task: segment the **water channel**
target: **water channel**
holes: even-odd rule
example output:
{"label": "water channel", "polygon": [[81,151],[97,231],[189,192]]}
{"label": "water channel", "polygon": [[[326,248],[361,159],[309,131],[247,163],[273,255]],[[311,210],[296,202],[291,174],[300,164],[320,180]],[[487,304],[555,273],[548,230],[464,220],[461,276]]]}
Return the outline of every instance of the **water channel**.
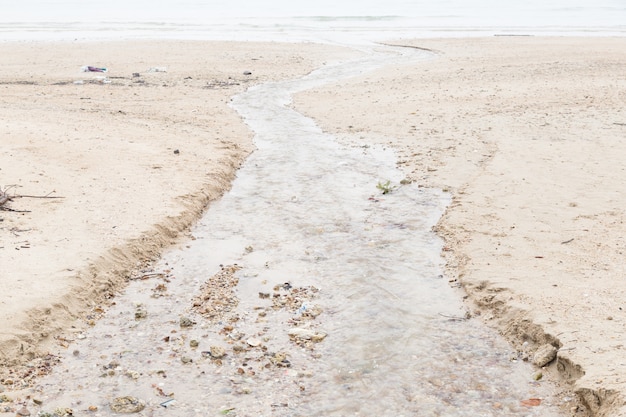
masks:
{"label": "water channel", "polygon": [[[257,149],[239,172],[230,192],[211,206],[182,249],[171,249],[154,268],[132,283],[95,327],[77,338],[59,367],[37,387],[49,413],[56,407],[71,407],[76,415],[111,416],[110,405],[116,397],[133,396],[146,404],[137,416],[559,416],[562,399],[555,398],[546,382],[533,381],[531,365],[511,360],[511,348],[477,320],[466,320],[459,290],[452,289],[443,275],[440,239],[431,231],[450,199],[441,191],[400,183],[404,176],[396,168],[393,151],[374,146],[344,147],[306,118],[289,107],[291,94],[395,62],[432,58],[423,51],[375,47],[359,60],[326,66],[301,79],[255,86],[233,99],[232,104],[254,132]],[[522,399],[543,398],[539,407],[523,406]],[[377,186],[388,181],[396,188],[384,195]]]}

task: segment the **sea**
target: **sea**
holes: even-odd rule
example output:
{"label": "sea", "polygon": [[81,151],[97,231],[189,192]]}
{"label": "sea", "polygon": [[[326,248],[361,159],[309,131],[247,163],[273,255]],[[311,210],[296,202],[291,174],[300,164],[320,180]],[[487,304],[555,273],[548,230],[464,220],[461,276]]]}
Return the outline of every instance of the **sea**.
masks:
{"label": "sea", "polygon": [[341,43],[389,38],[444,37],[506,35],[527,35],[626,36],[626,0],[353,0],[51,0],[0,0],[0,41],[35,40],[183,39],[302,42],[307,41],[337,42]]}

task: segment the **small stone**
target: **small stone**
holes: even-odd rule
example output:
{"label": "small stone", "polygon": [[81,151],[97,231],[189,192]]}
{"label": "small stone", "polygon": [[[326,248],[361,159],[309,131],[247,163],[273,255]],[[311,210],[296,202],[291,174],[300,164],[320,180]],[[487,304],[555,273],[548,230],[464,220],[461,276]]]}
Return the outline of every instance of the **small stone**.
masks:
{"label": "small stone", "polygon": [[224,348],[217,346],[211,346],[210,349],[210,356],[215,359],[220,359],[227,355]]}
{"label": "small stone", "polygon": [[146,318],[148,314],[146,308],[142,304],[138,304],[135,311],[135,319],[137,320],[144,319]]}
{"label": "small stone", "polygon": [[88,407],[88,410],[92,412],[98,411],[98,407],[93,405],[92,405]]}
{"label": "small stone", "polygon": [[37,398],[33,398],[32,400],[34,404],[38,405],[42,405],[43,404],[43,400]]}
{"label": "small stone", "polygon": [[543,376],[542,372],[537,372],[533,374],[533,378],[536,382],[537,381],[541,380]]}
{"label": "small stone", "polygon": [[190,318],[186,317],[182,316],[184,317],[181,317],[179,323],[181,328],[182,327],[190,327],[194,325],[195,323]]}
{"label": "small stone", "polygon": [[190,357],[184,356],[181,357],[181,362],[185,364],[192,363],[193,361]]}
{"label": "small stone", "polygon": [[110,405],[111,411],[118,413],[127,413],[125,414],[133,413],[137,413],[141,411],[145,408],[145,402],[135,397],[127,396],[115,398]]}
{"label": "small stone", "polygon": [[31,414],[29,410],[24,406],[19,410],[17,412],[17,416],[30,416]]}
{"label": "small stone", "polygon": [[191,348],[197,348],[199,345],[199,341],[194,339],[190,340],[189,344]]}
{"label": "small stone", "polygon": [[132,379],[137,380],[139,379],[141,375],[139,372],[132,370],[127,370],[125,374],[128,377]]}
{"label": "small stone", "polygon": [[298,328],[293,329],[289,330],[288,335],[292,338],[298,340],[310,340],[317,343],[323,340],[328,335],[323,332],[315,332],[314,330]]}
{"label": "small stone", "polygon": [[557,353],[558,349],[553,346],[549,344],[545,344],[537,349],[533,357],[533,362],[537,367],[542,367],[546,365],[556,358]]}
{"label": "small stone", "polygon": [[246,341],[246,342],[249,346],[253,347],[257,347],[260,346],[262,342],[259,339],[251,338]]}
{"label": "small stone", "polygon": [[244,71],[243,74],[248,76],[253,74],[251,73],[253,72],[248,71]]}

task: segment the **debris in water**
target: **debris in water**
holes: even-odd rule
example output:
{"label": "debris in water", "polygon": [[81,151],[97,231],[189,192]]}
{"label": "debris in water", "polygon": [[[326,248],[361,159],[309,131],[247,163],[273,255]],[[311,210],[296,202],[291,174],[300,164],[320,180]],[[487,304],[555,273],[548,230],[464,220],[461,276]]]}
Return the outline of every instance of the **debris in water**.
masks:
{"label": "debris in water", "polygon": [[538,406],[540,405],[542,400],[538,398],[529,398],[529,399],[521,401],[521,405],[524,406],[529,407]]}
{"label": "debris in water", "polygon": [[161,407],[167,408],[175,404],[176,400],[174,399],[170,399],[161,403],[160,404]]}

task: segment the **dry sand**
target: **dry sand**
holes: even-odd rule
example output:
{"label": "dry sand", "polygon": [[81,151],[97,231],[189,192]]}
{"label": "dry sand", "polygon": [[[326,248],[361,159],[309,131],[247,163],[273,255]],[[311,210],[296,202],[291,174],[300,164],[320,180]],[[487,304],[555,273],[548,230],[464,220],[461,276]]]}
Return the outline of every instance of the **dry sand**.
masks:
{"label": "dry sand", "polygon": [[558,359],[549,367],[574,386],[594,415],[626,416],[626,342],[624,332],[626,320],[626,231],[625,218],[626,196],[626,110],[626,38],[565,38],[495,37],[486,39],[422,40],[396,43],[434,50],[438,57],[427,62],[384,70],[296,96],[295,107],[318,120],[320,125],[349,144],[380,143],[396,148],[407,177],[427,187],[440,187],[452,192],[453,201],[436,229],[445,238],[449,277],[458,280],[467,291],[475,314],[480,314],[521,350],[532,351],[546,342],[559,347]]}
{"label": "dry sand", "polygon": [[[228,189],[238,167],[253,149],[251,133],[228,104],[232,96],[255,83],[302,76],[327,61],[355,54],[347,49],[309,44],[179,42],[71,43],[0,43],[0,141],[0,188],[14,199],[2,207],[17,211],[0,211],[0,318],[0,361],[5,367],[20,363],[47,351],[61,331],[86,325],[91,309],[110,298],[122,287],[132,270],[155,258],[199,217],[209,203]],[[108,73],[85,73],[80,70],[83,65],[108,67]],[[53,199],[14,196],[18,195],[63,197]]]}
{"label": "dry sand", "polygon": [[[298,95],[293,104],[349,144],[382,143],[396,148],[407,177],[427,187],[441,187],[453,193],[453,202],[436,230],[445,238],[449,277],[466,288],[473,311],[502,332],[519,350],[532,351],[547,342],[559,347],[558,359],[548,367],[573,384],[595,415],[624,415],[626,352],[622,332],[626,316],[623,252],[626,248],[624,218],[626,173],[622,162],[626,152],[626,39],[498,37],[483,39],[404,41],[400,43],[434,50],[437,59],[381,71]],[[154,258],[190,226],[209,202],[227,189],[237,167],[252,149],[251,134],[227,105],[229,97],[253,83],[300,75],[319,65],[352,54],[342,49],[311,45],[163,42],[114,44],[1,44],[0,185],[12,195],[49,195],[62,199],[15,198],[8,207],[28,213],[0,211],[0,284],[4,290],[0,300],[0,359],[6,365],[16,364],[47,350],[61,330],[85,325],[87,312],[120,289],[133,269]],[[111,84],[92,83],[94,75],[79,73],[80,65],[108,65]],[[151,67],[167,67],[167,72],[146,72]]]}

